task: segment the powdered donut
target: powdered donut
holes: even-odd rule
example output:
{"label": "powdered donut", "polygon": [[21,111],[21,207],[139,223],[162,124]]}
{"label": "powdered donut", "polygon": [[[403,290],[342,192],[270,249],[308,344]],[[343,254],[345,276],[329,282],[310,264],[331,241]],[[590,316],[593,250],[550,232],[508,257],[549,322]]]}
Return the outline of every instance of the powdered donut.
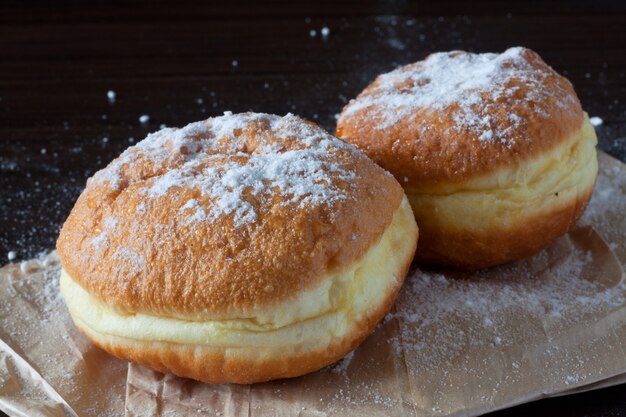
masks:
{"label": "powdered donut", "polygon": [[505,263],[528,256],[548,245],[571,228],[582,213],[592,193],[597,173],[596,136],[570,83],[542,61],[537,54],[527,48],[510,48],[502,54],[474,54],[460,51],[432,54],[424,60],[382,75],[346,106],[338,120],[337,136],[359,147],[381,166],[393,173],[405,189],[420,228],[420,241],[416,256],[422,262],[472,269]]}
{"label": "powdered donut", "polygon": [[398,182],[359,151],[299,117],[249,113],[234,115],[230,113],[176,129],[162,129],[129,149],[90,179],[63,227],[57,245],[62,264],[61,289],[75,324],[97,345],[115,355],[161,371],[212,383],[250,383],[305,374],[334,362],[356,347],[391,307],[414,254],[418,231],[409,204]]}

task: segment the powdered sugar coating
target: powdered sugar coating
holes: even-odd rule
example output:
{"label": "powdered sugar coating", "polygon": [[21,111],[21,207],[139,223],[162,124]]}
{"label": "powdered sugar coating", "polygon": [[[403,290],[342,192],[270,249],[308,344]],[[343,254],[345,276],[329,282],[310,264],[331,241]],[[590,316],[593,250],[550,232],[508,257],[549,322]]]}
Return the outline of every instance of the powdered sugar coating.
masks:
{"label": "powdered sugar coating", "polygon": [[[129,149],[106,168],[96,173],[90,183],[106,184],[113,189],[120,190],[138,182],[144,182],[144,194],[149,198],[164,197],[173,186],[199,190],[201,196],[208,197],[213,203],[208,207],[204,207],[194,200],[189,200],[180,210],[188,215],[188,221],[212,221],[224,215],[232,215],[236,226],[255,221],[257,216],[252,199],[270,199],[278,193],[282,198],[280,204],[302,206],[309,204],[328,205],[346,196],[345,191],[337,187],[337,181],[352,181],[356,174],[348,168],[330,162],[328,155],[331,149],[342,149],[357,152],[354,148],[338,140],[317,127],[306,123],[290,114],[284,117],[261,114],[233,114],[227,111],[224,116],[190,124],[181,129],[167,128],[153,134]],[[154,165],[168,165],[168,170],[142,178],[129,178],[123,173],[124,167],[141,159],[150,161]],[[241,133],[255,123],[266,124],[268,129],[277,133],[276,137],[255,138],[253,143],[247,135]],[[296,137],[298,142],[295,149],[287,149],[283,141],[292,143]]]}
{"label": "powdered sugar coating", "polygon": [[[548,76],[547,72],[539,71],[524,56],[526,49],[517,47],[506,50],[503,54],[487,53],[477,54],[460,51],[444,52],[431,54],[423,61],[405,66],[378,77],[372,89],[347,105],[342,116],[349,116],[367,110],[367,116],[376,119],[375,129],[384,130],[406,118],[411,118],[417,109],[445,110],[452,112],[455,124],[452,128],[460,131],[471,130],[479,141],[507,143],[514,140],[509,133],[526,121],[516,113],[509,113],[510,124],[500,124],[493,115],[502,98],[526,101],[526,109],[547,120],[551,114],[540,104],[553,97],[544,84]],[[566,94],[556,97],[556,105],[563,108],[571,105],[575,97]],[[524,83],[528,88],[524,90],[523,96],[519,97],[519,83]]]}

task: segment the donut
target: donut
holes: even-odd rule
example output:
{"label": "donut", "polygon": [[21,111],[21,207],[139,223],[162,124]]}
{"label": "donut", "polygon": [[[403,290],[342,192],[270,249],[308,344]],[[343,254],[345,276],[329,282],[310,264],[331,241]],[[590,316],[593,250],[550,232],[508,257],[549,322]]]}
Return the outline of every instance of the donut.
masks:
{"label": "donut", "polygon": [[425,60],[405,66],[380,76],[357,97],[345,106],[337,122],[336,136],[357,146],[382,167],[392,172],[405,189],[420,229],[420,237],[415,259],[422,263],[471,270],[511,262],[534,254],[568,231],[581,215],[591,196],[597,174],[596,136],[570,82],[552,69],[534,51],[516,46],[500,54],[456,51],[430,54]]}
{"label": "donut", "polygon": [[91,177],[62,228],[56,244],[62,267],[60,282],[62,294],[75,324],[94,344],[116,356],[155,370],[210,383],[251,383],[303,375],[337,361],[364,340],[390,308],[409,268],[416,248],[418,231],[408,200],[396,179],[351,145],[342,142],[312,123],[291,115],[282,117],[258,113],[228,114],[194,123],[180,129],[166,128],[148,136]]}

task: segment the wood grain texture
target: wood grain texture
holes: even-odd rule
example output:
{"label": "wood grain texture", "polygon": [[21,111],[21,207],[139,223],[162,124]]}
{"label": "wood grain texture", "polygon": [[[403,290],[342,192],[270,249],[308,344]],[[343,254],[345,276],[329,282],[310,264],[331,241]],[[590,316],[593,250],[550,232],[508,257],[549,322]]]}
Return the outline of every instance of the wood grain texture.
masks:
{"label": "wood grain texture", "polygon": [[[605,120],[598,130],[600,148],[626,162],[626,3],[617,1],[515,1],[370,1],[260,2],[246,1],[212,2],[172,1],[137,2],[106,1],[84,2],[59,0],[55,2],[3,1],[0,5],[0,264],[6,263],[8,251],[15,251],[18,261],[52,248],[61,225],[88,178],[128,146],[163,125],[178,126],[227,111],[253,110],[283,114],[291,111],[334,131],[335,117],[344,104],[379,74],[440,50],[501,51],[516,44],[530,47],[573,82],[586,111]],[[498,416],[532,415],[603,416],[626,415],[626,386],[586,394],[541,401],[494,414]],[[105,94],[113,89],[117,96],[112,104]],[[329,27],[331,36],[321,37],[320,28]],[[150,115],[149,123],[139,123],[140,115]]]}

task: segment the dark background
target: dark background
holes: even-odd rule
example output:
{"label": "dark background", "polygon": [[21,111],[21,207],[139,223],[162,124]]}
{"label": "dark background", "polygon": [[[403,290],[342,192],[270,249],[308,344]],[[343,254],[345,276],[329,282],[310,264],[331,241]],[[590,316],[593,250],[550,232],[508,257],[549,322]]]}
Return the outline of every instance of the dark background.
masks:
{"label": "dark background", "polygon": [[[140,2],[76,2],[59,0],[42,2],[0,2],[0,266],[8,261],[8,252],[15,252],[18,261],[52,249],[60,227],[88,178],[129,146],[163,125],[178,126],[228,111],[236,112],[250,110],[282,114],[291,112],[313,120],[334,132],[335,114],[379,73],[424,58],[428,53],[442,50],[501,51],[511,46],[524,45],[537,51],[548,63],[572,81],[587,112],[605,121],[597,130],[601,149],[626,162],[626,2],[583,1],[422,1],[343,2],[322,0],[308,3],[219,1],[215,2],[166,1]],[[626,416],[626,385],[590,393],[541,401],[500,412],[493,416]],[[108,89],[117,92],[114,103],[107,99]],[[331,34],[325,38],[319,32],[327,26]],[[150,116],[148,123],[139,123],[143,114]]]}

